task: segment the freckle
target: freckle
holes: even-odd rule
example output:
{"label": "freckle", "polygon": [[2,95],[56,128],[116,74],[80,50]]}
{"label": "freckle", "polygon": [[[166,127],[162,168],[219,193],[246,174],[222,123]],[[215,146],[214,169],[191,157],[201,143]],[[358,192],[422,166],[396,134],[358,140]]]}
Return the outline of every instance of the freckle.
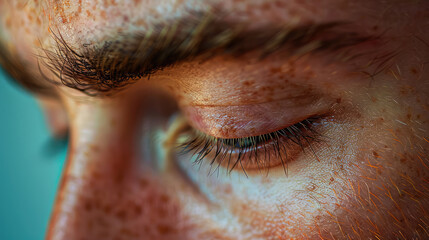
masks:
{"label": "freckle", "polygon": [[86,201],[84,207],[86,212],[87,210],[87,212],[91,211],[93,206],[91,202],[90,201]]}
{"label": "freckle", "polygon": [[106,205],[105,207],[104,205],[103,211],[104,213],[109,214],[110,214],[112,209],[111,205]]}
{"label": "freckle", "polygon": [[407,116],[408,120],[411,120],[411,114],[408,113]]}
{"label": "freckle", "polygon": [[157,229],[160,234],[166,235],[164,234],[169,234],[175,231],[171,227],[167,225],[159,225],[158,224]]}
{"label": "freckle", "polygon": [[375,101],[376,103],[378,99],[374,97],[371,97],[371,101],[375,103]]}
{"label": "freckle", "polygon": [[341,98],[337,98],[336,101],[336,103],[341,103],[342,99]]}
{"label": "freckle", "polygon": [[105,21],[106,19],[106,13],[103,9],[100,13],[100,15]]}
{"label": "freckle", "polygon": [[141,26],[145,25],[145,21],[142,19],[140,19],[136,21],[135,24],[135,25],[140,26]]}
{"label": "freckle", "polygon": [[418,72],[416,68],[411,68],[410,70],[412,74],[417,75]]}
{"label": "freckle", "polygon": [[249,86],[253,85],[253,82],[248,81],[244,81],[243,83],[245,86]]}
{"label": "freckle", "polygon": [[114,181],[117,183],[122,183],[125,177],[125,176],[123,172],[121,172],[117,173],[114,177]]}
{"label": "freckle", "polygon": [[232,190],[231,184],[230,186],[229,184],[224,187],[224,192],[227,194],[231,194]]}
{"label": "freckle", "polygon": [[375,151],[372,152],[374,157],[379,157],[379,154]]}
{"label": "freckle", "polygon": [[122,209],[121,209],[115,214],[116,216],[116,217],[122,220],[125,220],[127,218],[127,214],[126,210]]}
{"label": "freckle", "polygon": [[270,69],[271,73],[275,74],[276,73],[280,73],[281,72],[281,68],[279,67],[274,67]]}
{"label": "freckle", "polygon": [[164,194],[160,196],[160,202],[164,204],[168,203],[170,200],[170,199],[166,194],[165,196]]}
{"label": "freckle", "polygon": [[86,13],[88,17],[91,17],[92,15],[90,11],[88,10],[86,10]]}
{"label": "freckle", "polygon": [[10,17],[9,16],[6,20],[6,27],[9,28],[11,27],[12,22]]}
{"label": "freckle", "polygon": [[136,214],[137,215],[141,215],[142,211],[142,210],[141,206],[137,205],[136,205],[134,209],[134,211]]}
{"label": "freckle", "polygon": [[140,188],[144,188],[143,189],[148,187],[149,183],[146,179],[141,179],[139,183]]}
{"label": "freckle", "polygon": [[401,162],[403,163],[407,161],[406,160],[405,158],[401,158],[400,161]]}

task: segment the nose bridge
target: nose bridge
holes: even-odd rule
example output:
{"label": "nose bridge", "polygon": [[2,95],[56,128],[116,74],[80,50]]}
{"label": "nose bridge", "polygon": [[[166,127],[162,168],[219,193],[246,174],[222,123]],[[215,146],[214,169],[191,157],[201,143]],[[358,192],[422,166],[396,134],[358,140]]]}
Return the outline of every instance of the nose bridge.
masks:
{"label": "nose bridge", "polygon": [[[71,117],[71,137],[67,162],[62,178],[48,232],[47,239],[81,239],[89,228],[99,225],[107,224],[100,215],[99,219],[95,220],[97,214],[108,213],[113,207],[113,202],[120,200],[119,194],[126,183],[125,177],[131,178],[133,160],[133,136],[128,134],[125,121],[129,121],[120,114],[114,113],[107,107],[89,105],[75,106],[72,112],[76,114]],[[96,214],[90,210],[98,209]]]}

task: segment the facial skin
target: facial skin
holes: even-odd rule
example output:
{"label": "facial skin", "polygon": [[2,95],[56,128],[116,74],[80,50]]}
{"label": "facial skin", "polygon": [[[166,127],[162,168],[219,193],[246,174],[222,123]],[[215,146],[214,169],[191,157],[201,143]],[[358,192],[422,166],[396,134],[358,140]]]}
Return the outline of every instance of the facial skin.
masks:
{"label": "facial skin", "polygon": [[[70,138],[68,158],[47,235],[47,239],[365,239],[429,239],[429,160],[428,156],[429,138],[429,67],[429,3],[425,1],[358,1],[336,0],[312,1],[241,1],[237,0],[195,1],[7,1],[0,2],[1,38],[8,51],[26,65],[24,71],[53,89],[57,98],[37,97],[50,115],[54,133],[61,136],[69,126]],[[145,77],[110,96],[91,96],[66,86],[55,85],[47,79],[59,82],[59,72],[50,72],[46,52],[59,49],[53,33],[60,33],[63,40],[78,51],[85,43],[94,46],[120,35],[146,32],[152,27],[189,14],[189,10],[200,12],[212,12],[220,9],[226,22],[240,22],[249,29],[278,25],[299,26],[310,23],[344,22],[351,23],[340,29],[378,37],[340,50],[292,55],[285,49],[260,59],[257,50],[237,56],[222,54],[205,59],[188,59],[153,73],[149,80]],[[210,166],[210,154],[200,164],[194,164],[190,154],[179,154],[174,147],[178,140],[174,130],[181,118],[180,112],[189,125],[208,135],[221,138],[241,138],[269,133],[292,125],[314,115],[321,116],[317,129],[324,141],[303,146],[289,146],[286,172],[278,157],[273,155],[269,166],[262,170],[237,166],[232,170],[224,164]]]}

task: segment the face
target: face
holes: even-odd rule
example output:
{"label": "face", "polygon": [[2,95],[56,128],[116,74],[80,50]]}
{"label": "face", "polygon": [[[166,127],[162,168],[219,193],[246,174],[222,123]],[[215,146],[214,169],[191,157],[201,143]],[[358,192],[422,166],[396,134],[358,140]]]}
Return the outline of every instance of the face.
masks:
{"label": "face", "polygon": [[120,1],[0,1],[1,38],[3,43],[3,65],[16,78],[32,88],[47,114],[54,135],[63,136],[69,131],[69,153],[46,239],[360,239],[429,238],[429,160],[428,156],[429,136],[429,62],[428,1],[350,1],[346,0],[300,1],[275,0],[271,1],[206,0]]}

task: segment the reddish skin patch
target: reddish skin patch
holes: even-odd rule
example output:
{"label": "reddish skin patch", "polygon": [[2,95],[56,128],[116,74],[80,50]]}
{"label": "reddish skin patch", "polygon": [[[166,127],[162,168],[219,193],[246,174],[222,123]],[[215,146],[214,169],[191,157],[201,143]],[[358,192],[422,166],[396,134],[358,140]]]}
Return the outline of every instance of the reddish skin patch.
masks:
{"label": "reddish skin patch", "polygon": [[105,11],[103,9],[100,13],[101,18],[104,20],[108,19],[107,18],[107,15]]}

